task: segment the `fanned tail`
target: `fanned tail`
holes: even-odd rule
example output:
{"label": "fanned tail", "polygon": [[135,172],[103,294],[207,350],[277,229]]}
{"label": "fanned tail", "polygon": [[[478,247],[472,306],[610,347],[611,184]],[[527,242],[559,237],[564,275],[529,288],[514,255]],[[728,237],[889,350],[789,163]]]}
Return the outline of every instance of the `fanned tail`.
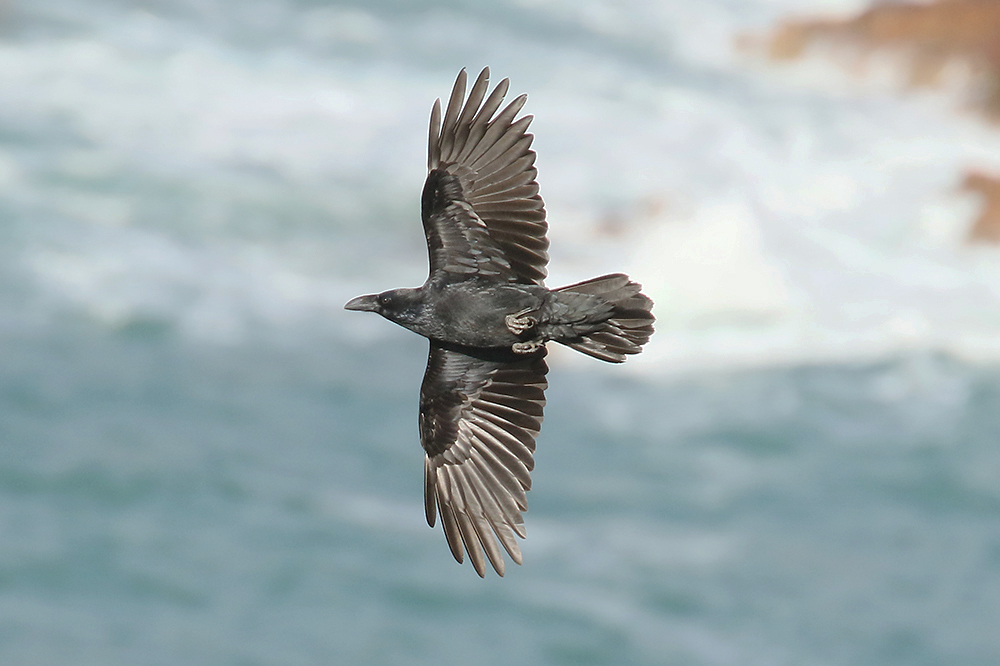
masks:
{"label": "fanned tail", "polygon": [[625,274],[616,273],[602,276],[557,289],[556,291],[590,295],[599,297],[613,307],[613,314],[594,331],[573,340],[561,341],[568,346],[581,352],[607,362],[620,363],[626,360],[627,355],[640,353],[654,331],[653,324],[655,318],[651,311],[654,302],[641,291],[641,285],[633,281]]}

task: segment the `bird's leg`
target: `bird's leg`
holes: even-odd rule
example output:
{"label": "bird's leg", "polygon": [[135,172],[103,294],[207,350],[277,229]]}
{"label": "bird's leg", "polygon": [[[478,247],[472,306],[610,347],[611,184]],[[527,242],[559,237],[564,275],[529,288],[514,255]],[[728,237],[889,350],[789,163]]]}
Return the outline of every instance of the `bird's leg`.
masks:
{"label": "bird's leg", "polygon": [[536,339],[527,341],[514,343],[512,347],[513,352],[517,354],[531,354],[545,347],[545,341],[540,338]]}
{"label": "bird's leg", "polygon": [[538,323],[536,318],[527,315],[533,309],[529,307],[522,310],[516,313],[507,315],[505,321],[507,328],[516,335],[520,335],[532,328]]}

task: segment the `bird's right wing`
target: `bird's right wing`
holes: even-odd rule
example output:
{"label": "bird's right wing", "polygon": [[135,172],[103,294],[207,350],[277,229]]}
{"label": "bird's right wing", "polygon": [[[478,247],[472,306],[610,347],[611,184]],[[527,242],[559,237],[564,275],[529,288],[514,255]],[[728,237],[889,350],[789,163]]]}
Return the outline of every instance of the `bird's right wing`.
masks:
{"label": "bird's right wing", "polygon": [[438,512],[451,552],[462,563],[466,549],[478,574],[484,577],[485,563],[483,552],[499,575],[504,574],[504,563],[497,538],[514,561],[521,564],[521,553],[513,534],[525,537],[521,513],[527,509],[526,491],[530,489],[530,472],[533,468],[534,437],[538,434],[542,420],[547,368],[543,352],[524,358],[492,351],[476,357],[432,341],[420,397],[420,435],[425,454],[425,507],[428,524],[434,526]]}
{"label": "bird's right wing", "polygon": [[443,118],[440,100],[436,100],[431,116],[428,152],[428,174],[422,197],[422,217],[430,255],[432,278],[436,271],[495,275],[512,282],[542,284],[546,274],[548,240],[544,206],[536,182],[535,153],[531,149],[532,135],[526,132],[532,116],[514,119],[527,98],[523,94],[497,113],[508,88],[508,79],[501,81],[487,98],[490,69],[484,68],[465,100],[467,77],[464,68],[457,78]]}

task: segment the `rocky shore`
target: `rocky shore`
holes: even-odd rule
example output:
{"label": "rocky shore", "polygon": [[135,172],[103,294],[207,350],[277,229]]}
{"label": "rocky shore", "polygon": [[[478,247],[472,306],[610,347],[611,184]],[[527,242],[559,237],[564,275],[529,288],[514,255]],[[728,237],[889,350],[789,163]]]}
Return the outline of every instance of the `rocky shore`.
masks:
{"label": "rocky shore", "polygon": [[[862,76],[874,55],[889,55],[901,68],[903,82],[910,87],[931,87],[953,82],[957,72],[961,83],[962,101],[992,123],[1000,123],[1000,0],[938,0],[930,3],[877,3],[856,16],[844,18],[794,18],[783,21],[761,40],[754,40],[774,62],[797,60],[817,48],[848,56],[851,69]],[[967,242],[1000,244],[1000,175],[969,168],[964,175],[960,189],[981,196],[984,201],[980,216],[970,227]]]}

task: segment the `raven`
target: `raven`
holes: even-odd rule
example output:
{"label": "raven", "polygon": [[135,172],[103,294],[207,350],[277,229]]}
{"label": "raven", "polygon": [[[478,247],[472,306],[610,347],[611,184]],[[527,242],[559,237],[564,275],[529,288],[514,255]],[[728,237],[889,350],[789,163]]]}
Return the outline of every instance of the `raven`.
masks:
{"label": "raven", "polygon": [[479,577],[485,576],[485,556],[501,577],[506,567],[497,540],[518,565],[523,559],[514,534],[525,538],[522,514],[526,510],[536,437],[541,429],[546,383],[545,343],[555,341],[607,362],[619,363],[639,352],[653,332],[652,301],[625,274],[611,274],[553,290],[544,287],[548,257],[547,222],[536,179],[529,114],[515,121],[528,96],[522,94],[498,113],[510,83],[506,78],[489,93],[489,68],[483,68],[466,99],[467,71],[460,71],[442,120],[441,99],[435,101],[430,119],[428,173],[423,190],[421,210],[429,256],[430,272],[424,286],[356,297],[345,305],[347,310],[372,311],[429,339],[431,349],[420,393],[419,431],[425,453],[424,496],[427,523],[433,528],[438,513],[455,560],[462,563],[466,549]]}

